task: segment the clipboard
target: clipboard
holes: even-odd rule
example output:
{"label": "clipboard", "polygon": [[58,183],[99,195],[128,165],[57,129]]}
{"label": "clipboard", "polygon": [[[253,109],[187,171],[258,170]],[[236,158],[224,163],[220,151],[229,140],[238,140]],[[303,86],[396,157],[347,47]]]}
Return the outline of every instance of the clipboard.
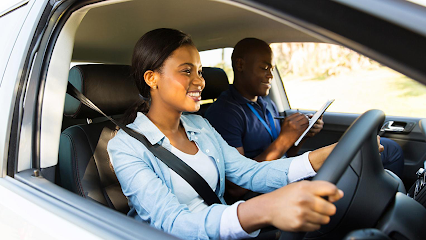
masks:
{"label": "clipboard", "polygon": [[298,145],[303,138],[309,131],[315,123],[324,113],[329,106],[333,103],[335,99],[330,99],[332,100],[329,100],[316,112],[315,113],[309,121],[309,125],[308,127],[299,138],[295,143],[294,146],[298,146]]}

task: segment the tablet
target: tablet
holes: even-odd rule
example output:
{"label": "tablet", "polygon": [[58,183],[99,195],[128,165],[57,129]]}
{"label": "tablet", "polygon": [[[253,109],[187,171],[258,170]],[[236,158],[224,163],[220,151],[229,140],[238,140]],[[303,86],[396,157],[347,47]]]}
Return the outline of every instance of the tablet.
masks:
{"label": "tablet", "polygon": [[332,100],[329,100],[315,113],[309,121],[309,125],[308,127],[295,143],[294,146],[298,146],[298,145],[303,138],[308,132],[319,118],[323,115],[326,110],[334,101],[334,99],[330,99]]}

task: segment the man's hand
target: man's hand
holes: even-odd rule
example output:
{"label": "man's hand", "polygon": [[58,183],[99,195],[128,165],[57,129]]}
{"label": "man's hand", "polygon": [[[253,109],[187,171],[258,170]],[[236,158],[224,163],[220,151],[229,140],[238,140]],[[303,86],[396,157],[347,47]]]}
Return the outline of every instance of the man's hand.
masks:
{"label": "man's hand", "polygon": [[381,145],[380,141],[380,137],[381,136],[377,135],[377,140],[379,152],[380,153],[384,151],[384,147],[385,146]]}
{"label": "man's hand", "polygon": [[294,143],[301,135],[306,129],[309,125],[309,121],[306,115],[299,113],[295,113],[290,116],[285,118],[283,123],[281,127],[281,130],[280,135],[283,136]]}
{"label": "man's hand", "polygon": [[[305,136],[306,138],[310,138],[314,136],[318,133],[323,129],[324,123],[322,119],[323,117],[321,116],[315,123],[309,131]],[[313,115],[311,114],[307,116],[310,118],[312,118]]]}

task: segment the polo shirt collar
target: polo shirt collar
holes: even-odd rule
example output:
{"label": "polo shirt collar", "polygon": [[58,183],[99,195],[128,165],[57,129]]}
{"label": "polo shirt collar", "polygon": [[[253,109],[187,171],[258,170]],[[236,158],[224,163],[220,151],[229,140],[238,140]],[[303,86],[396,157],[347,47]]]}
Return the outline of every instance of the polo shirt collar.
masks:
{"label": "polo shirt collar", "polygon": [[[247,99],[241,95],[233,85],[230,85],[229,89],[230,91],[230,93],[236,102],[242,105],[246,105],[247,103],[252,104],[253,102]],[[257,103],[261,106],[266,108],[267,104],[267,102],[260,96],[258,96],[258,98]]]}
{"label": "polo shirt collar", "polygon": [[[137,128],[136,130],[145,136],[152,145],[156,144],[157,143],[161,144],[161,140],[162,142],[166,137],[151,120],[144,114],[140,112],[138,112],[136,118],[133,123],[136,127]],[[188,137],[190,137],[192,132],[194,133],[198,133],[201,131],[200,130],[192,126],[191,125],[191,124],[186,118],[182,116],[180,120],[183,126]]]}

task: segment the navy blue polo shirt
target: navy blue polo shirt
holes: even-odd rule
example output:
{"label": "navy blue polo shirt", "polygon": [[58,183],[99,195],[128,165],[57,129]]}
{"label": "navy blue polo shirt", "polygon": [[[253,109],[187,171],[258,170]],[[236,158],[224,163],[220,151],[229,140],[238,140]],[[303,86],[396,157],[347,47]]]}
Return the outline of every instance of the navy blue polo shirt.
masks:
{"label": "navy blue polo shirt", "polygon": [[[268,106],[268,102],[259,96],[257,102],[253,102],[245,98],[230,84],[230,88],[222,93],[218,98],[208,109],[205,114],[205,116],[216,130],[217,130],[228,144],[234,147],[243,147],[244,149],[245,156],[249,158],[253,158],[260,154],[272,143],[273,139],[265,127],[262,123],[247,105],[247,103],[251,104],[267,124],[271,126],[266,111],[268,108],[272,115],[274,117],[279,115],[276,106],[271,100],[269,108]],[[277,133],[278,135],[280,131],[280,124],[279,120],[274,120]]]}

